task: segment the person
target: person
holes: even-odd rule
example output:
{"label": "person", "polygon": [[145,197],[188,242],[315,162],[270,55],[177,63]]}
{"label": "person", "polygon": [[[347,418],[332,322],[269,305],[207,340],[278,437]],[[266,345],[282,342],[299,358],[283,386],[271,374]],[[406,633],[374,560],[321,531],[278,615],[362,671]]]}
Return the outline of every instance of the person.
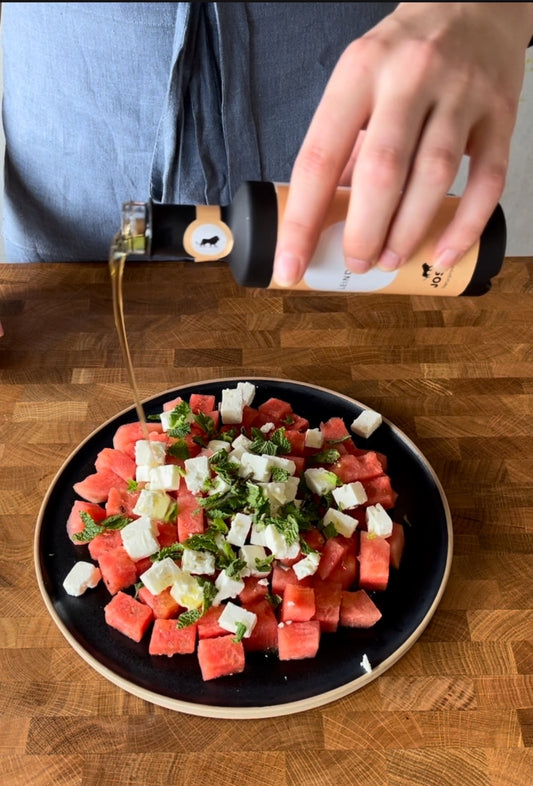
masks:
{"label": "person", "polygon": [[185,204],[228,204],[244,180],[290,182],[289,200],[279,234],[274,274],[281,285],[291,286],[303,275],[318,239],[322,220],[337,184],[352,184],[344,241],[347,266],[360,273],[377,264],[390,270],[401,264],[418,243],[440,201],[452,183],[464,153],[470,157],[468,184],[456,216],[436,247],[440,266],[450,265],[477,239],[503,190],[525,66],[525,50],[533,34],[533,3],[177,3],[7,3],[1,8],[4,80],[3,119],[6,143],[5,172],[4,238],[8,262],[106,260],[124,201],[152,199]]}

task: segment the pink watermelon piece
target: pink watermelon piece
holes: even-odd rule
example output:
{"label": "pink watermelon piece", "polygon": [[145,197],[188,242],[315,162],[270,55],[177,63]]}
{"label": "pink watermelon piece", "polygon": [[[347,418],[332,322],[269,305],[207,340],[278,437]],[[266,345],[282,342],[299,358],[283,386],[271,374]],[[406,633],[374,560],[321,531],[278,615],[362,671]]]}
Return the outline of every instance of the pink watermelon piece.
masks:
{"label": "pink watermelon piece", "polygon": [[137,642],[140,642],[147,630],[153,618],[152,612],[149,607],[123,592],[118,592],[104,608],[104,613],[107,624]]}
{"label": "pink watermelon piece", "polygon": [[80,541],[75,540],[72,536],[83,531],[85,526],[80,515],[81,512],[88,513],[96,523],[100,522],[106,517],[106,513],[105,509],[96,503],[78,500],[75,500],[68,518],[66,526],[68,536],[76,545],[81,545]]}
{"label": "pink watermelon piece", "polygon": [[164,655],[170,657],[177,654],[190,654],[194,652],[196,645],[197,628],[196,624],[191,624],[183,628],[179,628],[176,619],[169,619],[155,618],[149,645],[149,655]]}
{"label": "pink watermelon piece", "polygon": [[205,638],[198,641],[197,654],[202,676],[205,681],[242,672],[245,667],[245,650],[242,642],[236,642],[234,634],[230,634],[213,638]]}
{"label": "pink watermelon piece", "polygon": [[124,479],[111,470],[107,469],[90,474],[80,481],[74,484],[73,488],[76,493],[85,500],[95,503],[105,503],[112,488],[127,489],[127,483]]}
{"label": "pink watermelon piece", "polygon": [[126,481],[135,479],[136,471],[136,463],[132,458],[120,450],[113,448],[103,448],[97,455],[95,462],[95,467],[97,471],[106,470],[110,470],[114,472]]}

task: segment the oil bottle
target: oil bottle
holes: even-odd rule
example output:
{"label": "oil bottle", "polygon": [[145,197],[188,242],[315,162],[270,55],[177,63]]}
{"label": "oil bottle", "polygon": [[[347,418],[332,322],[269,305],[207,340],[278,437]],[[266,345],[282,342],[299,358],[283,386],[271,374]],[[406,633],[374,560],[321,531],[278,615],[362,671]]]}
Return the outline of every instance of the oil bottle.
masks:
{"label": "oil bottle", "polygon": [[[229,206],[163,204],[152,201],[123,203],[121,238],[129,256],[159,260],[190,260],[198,263],[220,261],[228,265],[236,281],[246,287],[277,288],[272,276],[278,228],[286,203],[289,185],[262,181],[249,181],[242,184]],[[411,295],[476,296],[489,292],[492,278],[500,271],[504,259],[506,243],[506,223],[501,205],[497,205],[479,240],[453,268],[440,272],[432,263],[432,253],[437,239],[452,218],[461,198],[452,195],[445,197],[425,239],[410,259],[396,271],[385,271],[375,267],[363,274],[354,273],[345,267],[342,240],[350,193],[350,187],[338,187],[325,221],[316,251],[303,278],[293,289],[354,293],[374,292]]]}

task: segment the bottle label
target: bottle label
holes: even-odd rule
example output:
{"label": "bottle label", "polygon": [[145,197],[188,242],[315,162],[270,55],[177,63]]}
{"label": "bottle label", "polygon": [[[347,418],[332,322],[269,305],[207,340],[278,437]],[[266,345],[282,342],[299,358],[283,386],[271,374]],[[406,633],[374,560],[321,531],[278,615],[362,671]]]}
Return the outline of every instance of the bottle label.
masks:
{"label": "bottle label", "polygon": [[[437,216],[433,220],[425,240],[407,262],[395,271],[386,271],[376,267],[363,274],[354,273],[346,268],[343,251],[343,236],[350,192],[350,188],[339,188],[330,207],[315,253],[302,280],[293,288],[300,290],[365,293],[370,292],[384,292],[392,294],[457,296],[465,290],[473,275],[478,259],[479,243],[475,244],[453,268],[441,272],[432,262],[433,251],[438,238],[453,217],[460,201],[459,197],[446,197]],[[288,186],[276,183],[280,219],[283,214],[287,198]],[[276,288],[275,282],[271,282],[270,286]]]}
{"label": "bottle label", "polygon": [[224,258],[230,253],[233,247],[233,236],[230,229],[221,219],[221,210],[219,206],[213,206],[197,205],[196,210],[196,218],[185,230],[183,238],[183,246],[186,252],[197,262],[212,261]]}

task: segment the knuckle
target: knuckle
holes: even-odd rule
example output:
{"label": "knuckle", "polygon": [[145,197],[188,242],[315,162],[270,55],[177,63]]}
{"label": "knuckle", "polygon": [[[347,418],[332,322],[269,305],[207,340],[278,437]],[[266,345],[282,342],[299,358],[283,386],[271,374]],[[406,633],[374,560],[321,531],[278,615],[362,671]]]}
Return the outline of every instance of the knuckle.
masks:
{"label": "knuckle", "polygon": [[295,165],[303,174],[314,176],[321,176],[331,172],[336,165],[333,155],[327,151],[324,147],[318,144],[311,144],[302,148],[296,160]]}
{"label": "knuckle", "polygon": [[446,185],[450,183],[456,175],[461,159],[461,155],[450,146],[433,146],[426,151],[419,154],[414,169],[417,175],[423,177],[425,181],[432,185],[439,186]]}
{"label": "knuckle", "polygon": [[407,166],[407,156],[403,148],[398,144],[382,142],[367,149],[358,163],[363,174],[371,178],[373,184],[378,188],[393,188],[403,181]]}

